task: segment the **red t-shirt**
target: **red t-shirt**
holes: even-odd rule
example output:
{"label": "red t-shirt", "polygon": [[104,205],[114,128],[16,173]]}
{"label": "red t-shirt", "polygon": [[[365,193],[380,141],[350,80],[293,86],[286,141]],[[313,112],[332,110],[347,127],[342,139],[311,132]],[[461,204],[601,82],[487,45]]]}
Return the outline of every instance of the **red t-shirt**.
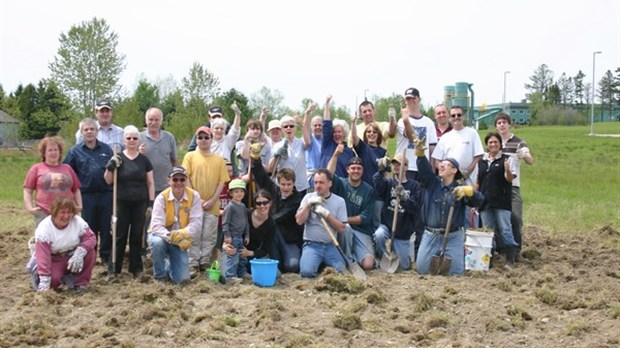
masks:
{"label": "red t-shirt", "polygon": [[35,204],[48,214],[54,199],[59,196],[63,196],[72,199],[74,198],[74,194],[80,187],[80,183],[78,177],[70,166],[64,163],[54,166],[42,162],[33,165],[28,172],[23,184],[24,188],[32,189],[36,191]]}

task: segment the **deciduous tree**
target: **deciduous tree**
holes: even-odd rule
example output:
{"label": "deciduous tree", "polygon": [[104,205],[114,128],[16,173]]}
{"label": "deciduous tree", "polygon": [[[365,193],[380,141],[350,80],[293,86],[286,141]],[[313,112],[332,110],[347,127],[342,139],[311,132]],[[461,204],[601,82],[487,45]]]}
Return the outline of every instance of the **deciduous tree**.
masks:
{"label": "deciduous tree", "polygon": [[554,73],[548,68],[546,64],[541,64],[535,71],[533,75],[529,77],[531,83],[526,83],[525,88],[530,92],[525,95],[529,100],[533,100],[531,98],[534,93],[540,93],[546,99],[546,93],[553,83]]}
{"label": "deciduous tree", "polygon": [[219,94],[219,79],[214,74],[197,62],[195,61],[189,71],[188,76],[184,77],[181,82],[182,86],[182,91],[186,101],[191,102],[196,100],[200,100],[206,105],[210,104],[213,99]]}

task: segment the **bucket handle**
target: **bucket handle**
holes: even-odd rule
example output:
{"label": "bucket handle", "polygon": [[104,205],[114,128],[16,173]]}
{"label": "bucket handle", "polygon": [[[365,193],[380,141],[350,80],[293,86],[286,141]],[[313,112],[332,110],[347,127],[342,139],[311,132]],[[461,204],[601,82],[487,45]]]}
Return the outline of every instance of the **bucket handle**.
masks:
{"label": "bucket handle", "polygon": [[210,269],[213,270],[218,270],[220,269],[219,265],[219,261],[217,260],[215,260],[211,265]]}

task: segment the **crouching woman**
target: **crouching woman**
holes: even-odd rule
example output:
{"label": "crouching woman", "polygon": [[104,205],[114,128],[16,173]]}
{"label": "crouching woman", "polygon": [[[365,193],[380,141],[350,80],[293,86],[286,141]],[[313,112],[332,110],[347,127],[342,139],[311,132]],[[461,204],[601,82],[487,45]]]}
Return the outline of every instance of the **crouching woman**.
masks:
{"label": "crouching woman", "polygon": [[34,252],[27,269],[32,275],[33,287],[40,292],[58,288],[62,283],[69,288],[81,293],[88,288],[96,258],[94,250],[96,243],[95,235],[88,225],[81,217],[76,215],[78,208],[73,200],[65,197],[58,197],[53,201],[50,211],[50,216],[46,217],[38,226],[35,232]]}

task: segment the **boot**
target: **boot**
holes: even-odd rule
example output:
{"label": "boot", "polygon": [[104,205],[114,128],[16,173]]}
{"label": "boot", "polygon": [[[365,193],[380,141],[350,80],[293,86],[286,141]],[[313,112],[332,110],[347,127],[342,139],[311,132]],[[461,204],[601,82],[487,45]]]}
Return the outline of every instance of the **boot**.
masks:
{"label": "boot", "polygon": [[516,266],[515,262],[517,250],[517,249],[512,247],[506,249],[506,264],[503,266],[508,269],[512,269]]}

